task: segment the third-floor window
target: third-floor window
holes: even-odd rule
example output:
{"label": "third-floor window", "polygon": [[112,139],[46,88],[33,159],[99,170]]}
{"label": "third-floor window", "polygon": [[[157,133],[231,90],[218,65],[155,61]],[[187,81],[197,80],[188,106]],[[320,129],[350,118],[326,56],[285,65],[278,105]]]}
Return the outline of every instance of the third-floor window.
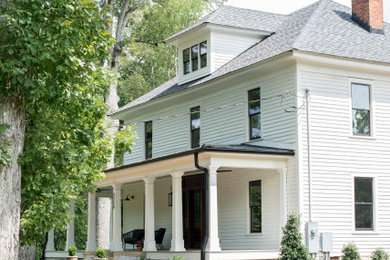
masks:
{"label": "third-floor window", "polygon": [[204,41],[200,43],[195,45],[194,45],[190,48],[183,50],[183,73],[184,75],[202,68],[207,67],[207,41]]}

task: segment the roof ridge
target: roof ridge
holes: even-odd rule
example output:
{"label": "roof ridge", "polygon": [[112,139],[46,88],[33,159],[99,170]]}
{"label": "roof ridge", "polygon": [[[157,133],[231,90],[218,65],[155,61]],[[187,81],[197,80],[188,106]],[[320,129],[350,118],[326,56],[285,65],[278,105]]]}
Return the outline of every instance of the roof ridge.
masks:
{"label": "roof ridge", "polygon": [[[314,20],[319,14],[320,16],[320,12],[315,12],[318,11],[320,7],[323,7],[325,2],[330,1],[328,0],[320,0],[310,5],[305,8],[313,7],[316,5],[317,5],[313,10],[309,17],[305,23],[302,27],[294,41],[292,45],[292,48],[295,49],[295,46],[299,43],[302,36],[308,27],[308,26],[310,23],[310,21]],[[303,9],[300,9],[297,11],[301,10]]]}
{"label": "roof ridge", "polygon": [[268,14],[271,14],[283,16],[288,16],[288,14],[274,13],[275,12],[264,11],[256,9],[252,9],[248,8],[240,7],[229,5],[223,5],[218,8],[218,9],[224,7],[226,7],[238,9],[251,11],[256,12]]}

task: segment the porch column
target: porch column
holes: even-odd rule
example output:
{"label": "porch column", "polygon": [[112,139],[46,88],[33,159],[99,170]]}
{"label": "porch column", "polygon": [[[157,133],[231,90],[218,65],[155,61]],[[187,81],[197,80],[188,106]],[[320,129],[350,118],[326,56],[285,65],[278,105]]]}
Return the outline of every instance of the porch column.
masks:
{"label": "porch column", "polygon": [[280,238],[281,240],[283,235],[282,228],[286,224],[287,218],[287,169],[285,168],[279,170],[280,178],[280,230]]}
{"label": "porch column", "polygon": [[185,172],[177,172],[171,173],[172,179],[172,234],[171,247],[170,251],[174,252],[185,251],[184,244],[183,233],[183,229],[182,194],[182,177]]}
{"label": "porch column", "polygon": [[208,205],[209,217],[209,223],[208,227],[209,231],[209,236],[206,248],[207,251],[221,251],[218,230],[218,211],[217,188],[217,169],[220,167],[209,166],[208,170],[209,172],[209,181],[208,185],[209,189],[209,201]]}
{"label": "porch column", "polygon": [[65,251],[67,251],[70,246],[75,246],[74,233],[74,201],[73,198],[70,202],[70,207],[69,212],[71,219],[67,227],[67,237]]}
{"label": "porch column", "polygon": [[88,194],[88,233],[86,251],[95,251],[96,249],[96,196],[95,192],[92,192]]}
{"label": "porch column", "polygon": [[149,177],[151,178],[144,178],[145,186],[145,223],[144,246],[144,251],[157,251],[156,247],[155,238],[155,232],[154,227],[155,229],[154,210],[154,184],[155,178],[153,177]]}
{"label": "porch column", "polygon": [[113,220],[112,227],[113,225],[112,244],[112,250],[115,251],[123,251],[122,245],[121,222],[121,213],[122,215],[121,208],[121,188],[122,184],[113,184]]}
{"label": "porch column", "polygon": [[48,232],[48,240],[46,246],[45,251],[49,252],[50,251],[56,251],[55,246],[54,233],[54,229],[53,229]]}
{"label": "porch column", "polygon": [[109,247],[110,251],[113,251],[113,198],[111,198],[111,201],[110,206],[111,204],[110,211],[110,222],[109,226],[110,224],[109,230],[110,234],[109,235]]}

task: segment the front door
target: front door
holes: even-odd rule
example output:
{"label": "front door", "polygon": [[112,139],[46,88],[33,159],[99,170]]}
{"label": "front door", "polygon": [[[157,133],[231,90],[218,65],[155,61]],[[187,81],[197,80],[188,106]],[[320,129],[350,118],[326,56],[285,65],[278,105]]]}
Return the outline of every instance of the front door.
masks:
{"label": "front door", "polygon": [[200,249],[204,235],[204,198],[205,200],[204,191],[204,175],[202,174],[196,175],[184,176],[182,181],[183,193],[183,215],[184,233],[185,249]]}

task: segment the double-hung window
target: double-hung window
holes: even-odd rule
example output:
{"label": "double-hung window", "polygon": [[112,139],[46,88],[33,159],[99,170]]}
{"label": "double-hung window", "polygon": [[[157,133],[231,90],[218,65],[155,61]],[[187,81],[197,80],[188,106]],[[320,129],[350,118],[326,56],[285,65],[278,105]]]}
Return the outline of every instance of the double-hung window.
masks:
{"label": "double-hung window", "polygon": [[354,193],[355,215],[355,230],[374,230],[374,205],[373,182],[373,178],[355,177],[354,182]]}
{"label": "double-hung window", "polygon": [[190,115],[191,139],[191,148],[196,148],[200,146],[200,108],[199,106],[197,107],[191,108],[190,111],[191,117]]}
{"label": "double-hung window", "polygon": [[371,119],[370,106],[371,108],[370,99],[370,85],[362,84],[352,83],[351,87],[352,101],[352,123],[353,135],[364,136],[371,136]]}
{"label": "double-hung window", "polygon": [[198,70],[199,64],[199,46],[198,44],[191,47],[191,57],[192,67],[192,71],[194,71]]}
{"label": "double-hung window", "polygon": [[183,49],[183,70],[184,74],[188,74],[190,71],[190,51],[189,49],[185,49],[184,51]]}
{"label": "double-hung window", "polygon": [[256,180],[258,181],[253,181],[249,182],[249,197],[250,219],[250,232],[253,233],[261,233],[262,231],[262,207],[261,203],[262,199],[261,184],[261,180]]}
{"label": "double-hung window", "polygon": [[145,158],[148,159],[152,158],[152,135],[153,137],[152,130],[153,130],[152,121],[147,121],[149,122],[145,122]]}
{"label": "double-hung window", "polygon": [[203,41],[205,42],[200,43],[200,67],[203,68],[207,66],[207,41]]}
{"label": "double-hung window", "polygon": [[254,139],[261,138],[261,111],[260,92],[260,88],[255,88],[257,89],[253,89],[248,92],[248,103],[249,125],[249,136],[251,140]]}

